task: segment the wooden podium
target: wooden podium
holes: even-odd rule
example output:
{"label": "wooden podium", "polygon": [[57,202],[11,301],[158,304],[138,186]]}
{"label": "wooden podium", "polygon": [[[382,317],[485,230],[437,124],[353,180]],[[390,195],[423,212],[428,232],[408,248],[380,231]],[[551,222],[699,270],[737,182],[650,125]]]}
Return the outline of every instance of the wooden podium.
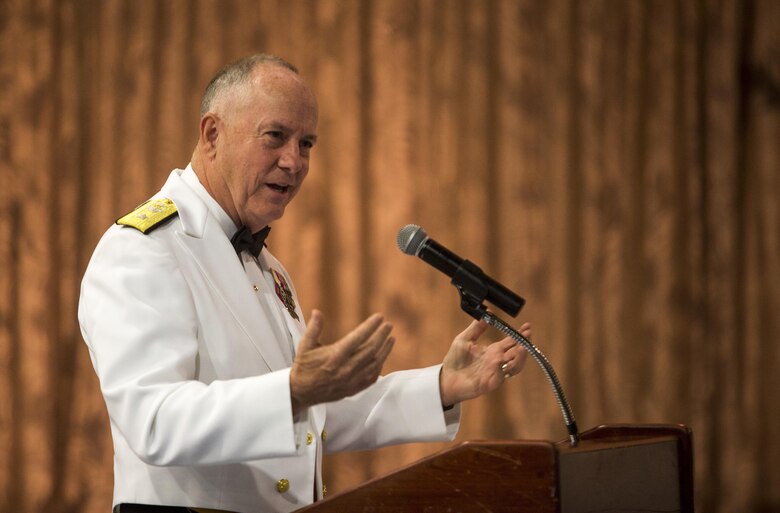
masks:
{"label": "wooden podium", "polygon": [[540,441],[465,442],[382,477],[299,510],[306,513],[461,512],[594,513],[635,513],[670,512],[693,513],[693,478],[691,430],[681,425],[605,425],[583,433],[577,447],[572,448],[568,441],[555,443]]}

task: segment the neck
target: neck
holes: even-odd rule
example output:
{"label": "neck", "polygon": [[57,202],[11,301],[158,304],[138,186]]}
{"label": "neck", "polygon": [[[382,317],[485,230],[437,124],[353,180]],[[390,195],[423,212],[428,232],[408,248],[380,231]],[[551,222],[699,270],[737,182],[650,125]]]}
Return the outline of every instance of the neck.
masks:
{"label": "neck", "polygon": [[230,199],[230,194],[219,194],[214,185],[219,185],[219,180],[212,180],[213,176],[209,171],[210,167],[203,159],[197,147],[191,157],[191,166],[201,184],[209,195],[214,199],[231,219],[236,227],[240,227],[244,224],[240,219],[232,202],[225,199]]}

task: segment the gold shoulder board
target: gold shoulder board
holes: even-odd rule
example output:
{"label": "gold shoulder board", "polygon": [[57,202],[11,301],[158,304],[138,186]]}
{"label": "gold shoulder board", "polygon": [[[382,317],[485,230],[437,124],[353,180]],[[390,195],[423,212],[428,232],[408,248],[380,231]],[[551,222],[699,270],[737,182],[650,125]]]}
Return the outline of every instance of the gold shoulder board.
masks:
{"label": "gold shoulder board", "polygon": [[135,228],[145,234],[159,226],[166,220],[177,214],[177,208],[171,199],[152,199],[142,204],[133,211],[117,220],[116,224],[128,226]]}

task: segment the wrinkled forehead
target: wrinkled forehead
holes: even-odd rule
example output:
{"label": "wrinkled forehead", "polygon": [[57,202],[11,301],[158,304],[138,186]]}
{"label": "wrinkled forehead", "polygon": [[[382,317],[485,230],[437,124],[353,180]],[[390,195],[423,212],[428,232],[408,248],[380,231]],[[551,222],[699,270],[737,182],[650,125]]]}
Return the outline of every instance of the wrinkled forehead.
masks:
{"label": "wrinkled forehead", "polygon": [[283,107],[295,111],[297,115],[311,117],[316,122],[318,108],[315,96],[310,88],[300,76],[292,71],[280,66],[271,64],[264,64],[256,67],[250,78],[242,84],[237,84],[226,98],[225,107],[238,113],[261,107]]}

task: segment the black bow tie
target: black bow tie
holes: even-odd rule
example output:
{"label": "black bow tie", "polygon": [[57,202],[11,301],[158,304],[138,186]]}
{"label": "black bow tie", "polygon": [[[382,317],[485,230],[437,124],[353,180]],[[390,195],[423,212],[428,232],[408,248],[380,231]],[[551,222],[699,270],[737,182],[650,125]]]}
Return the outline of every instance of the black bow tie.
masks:
{"label": "black bow tie", "polygon": [[242,226],[234,235],[231,240],[231,243],[238,254],[243,250],[247,251],[255,257],[258,257],[262,249],[265,245],[265,241],[271,229],[269,225],[258,232],[254,234],[245,226]]}

